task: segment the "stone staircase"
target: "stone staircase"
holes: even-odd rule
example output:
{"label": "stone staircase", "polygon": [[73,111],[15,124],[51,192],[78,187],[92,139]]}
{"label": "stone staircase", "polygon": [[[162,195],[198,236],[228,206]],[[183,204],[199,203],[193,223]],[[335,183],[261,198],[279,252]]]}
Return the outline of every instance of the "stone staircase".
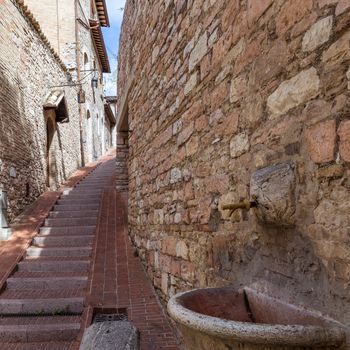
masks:
{"label": "stone staircase", "polygon": [[6,286],[0,295],[0,349],[38,350],[43,349],[58,350],[71,349],[76,340],[81,327],[82,315],[84,310],[86,291],[92,255],[92,250],[100,203],[104,186],[110,184],[111,178],[104,176],[104,165],[102,164],[80,182],[75,188],[68,190],[60,197],[45,221],[44,225],[27,250],[26,255],[18,264],[14,272],[7,281]]}

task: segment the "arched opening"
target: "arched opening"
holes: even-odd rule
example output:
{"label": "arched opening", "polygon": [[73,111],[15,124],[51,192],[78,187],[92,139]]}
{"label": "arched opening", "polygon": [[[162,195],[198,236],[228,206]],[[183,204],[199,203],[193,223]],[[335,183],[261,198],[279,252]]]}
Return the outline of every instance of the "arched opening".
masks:
{"label": "arched opening", "polygon": [[47,170],[46,183],[48,187],[52,187],[55,183],[56,175],[57,171],[55,154],[54,147],[54,139],[56,131],[55,111],[51,110],[47,118],[46,125],[46,158]]}
{"label": "arched opening", "polygon": [[89,162],[93,160],[92,156],[93,152],[93,128],[91,114],[89,110],[88,109],[86,113],[85,128],[85,135],[84,140],[85,150],[87,157],[87,159]]}

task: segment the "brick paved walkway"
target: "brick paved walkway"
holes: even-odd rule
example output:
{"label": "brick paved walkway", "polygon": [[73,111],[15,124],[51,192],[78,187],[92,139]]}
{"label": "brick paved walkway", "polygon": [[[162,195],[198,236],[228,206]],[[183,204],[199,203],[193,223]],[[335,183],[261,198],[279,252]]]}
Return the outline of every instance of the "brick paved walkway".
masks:
{"label": "brick paved walkway", "polygon": [[[62,188],[66,192],[49,192],[43,195],[21,219],[15,229],[15,235],[11,240],[0,244],[1,256],[0,282],[2,280],[2,292],[0,296],[0,349],[22,350],[41,349],[59,350],[78,349],[80,340],[84,330],[92,321],[94,312],[110,313],[118,310],[127,313],[129,320],[133,322],[140,331],[141,341],[141,350],[178,349],[172,331],[140,262],[133,254],[133,250],[127,235],[127,219],[126,214],[127,198],[125,194],[117,194],[114,188],[115,161],[114,154],[102,158],[102,164],[88,176],[82,180],[95,166],[87,168],[79,172]],[[44,226],[36,233],[43,222]],[[67,191],[70,186],[73,190]]]}

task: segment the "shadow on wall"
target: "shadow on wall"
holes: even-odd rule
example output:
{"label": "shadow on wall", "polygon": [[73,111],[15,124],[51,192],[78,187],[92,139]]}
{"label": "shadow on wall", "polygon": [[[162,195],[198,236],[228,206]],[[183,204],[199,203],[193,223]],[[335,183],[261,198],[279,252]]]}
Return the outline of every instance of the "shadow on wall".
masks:
{"label": "shadow on wall", "polygon": [[25,115],[24,101],[20,91],[20,81],[15,82],[11,81],[0,70],[0,83],[1,87],[0,92],[0,182],[7,191],[9,208],[8,215],[10,222],[29,204],[34,200],[46,189],[45,184],[45,171],[42,162],[43,155],[40,151],[47,140],[39,140],[39,136],[36,131],[39,127]]}
{"label": "shadow on wall", "polygon": [[[228,284],[224,281],[235,281],[228,283],[237,287],[252,286],[270,295],[298,304],[303,303],[305,307],[323,312],[346,324],[350,324],[350,310],[346,307],[349,301],[349,289],[343,284],[330,276],[330,270],[317,255],[311,241],[305,234],[297,231],[295,227],[260,226],[258,225],[252,235],[252,239],[244,244],[237,244],[238,238],[236,234],[214,236],[211,241],[212,251],[212,262],[216,276],[223,279],[223,284]],[[331,292],[337,290],[337,297]],[[341,320],[336,315],[342,315]]]}
{"label": "shadow on wall", "polygon": [[[62,177],[65,181],[67,179],[66,166],[65,168],[64,156],[63,152],[62,139],[60,129],[58,125],[57,126],[57,135],[59,148],[61,155],[61,168],[62,170],[61,179]],[[81,167],[80,166],[79,161],[78,164],[76,167],[77,168]]]}

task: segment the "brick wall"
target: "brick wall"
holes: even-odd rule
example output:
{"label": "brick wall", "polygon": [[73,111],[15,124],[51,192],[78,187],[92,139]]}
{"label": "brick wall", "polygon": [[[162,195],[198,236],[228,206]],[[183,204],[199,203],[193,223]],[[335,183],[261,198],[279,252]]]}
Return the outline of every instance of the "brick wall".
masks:
{"label": "brick wall", "polygon": [[[20,212],[46,189],[46,175],[47,171],[46,154],[46,120],[44,115],[43,106],[46,94],[53,90],[52,86],[67,84],[65,72],[62,66],[39,36],[37,32],[18,7],[10,0],[0,1],[0,80],[1,84],[0,97],[0,182],[8,192],[9,208],[9,216],[12,221]],[[60,88],[65,91],[70,120],[68,124],[57,124],[57,129],[53,141],[52,150],[56,171],[53,187],[57,186],[67,178],[81,165],[80,154],[79,119],[75,88]]]}
{"label": "brick wall", "polygon": [[[350,121],[349,117],[350,7],[347,0],[195,0],[139,2],[129,0],[126,7],[120,46],[118,96],[127,96],[129,128],[132,132],[129,138],[129,220],[130,234],[153,282],[165,299],[177,292],[195,287],[234,285],[252,285],[274,296],[319,310],[349,325],[350,247],[349,241],[350,213]],[[270,191],[273,209],[269,215],[263,207],[249,211],[236,211],[231,218],[221,205],[250,197],[252,175],[261,176],[267,167],[276,165],[275,169],[288,169],[288,176],[259,191],[267,202],[270,197],[263,191]],[[118,111],[127,109],[119,97]],[[276,198],[285,190],[286,198]]]}

